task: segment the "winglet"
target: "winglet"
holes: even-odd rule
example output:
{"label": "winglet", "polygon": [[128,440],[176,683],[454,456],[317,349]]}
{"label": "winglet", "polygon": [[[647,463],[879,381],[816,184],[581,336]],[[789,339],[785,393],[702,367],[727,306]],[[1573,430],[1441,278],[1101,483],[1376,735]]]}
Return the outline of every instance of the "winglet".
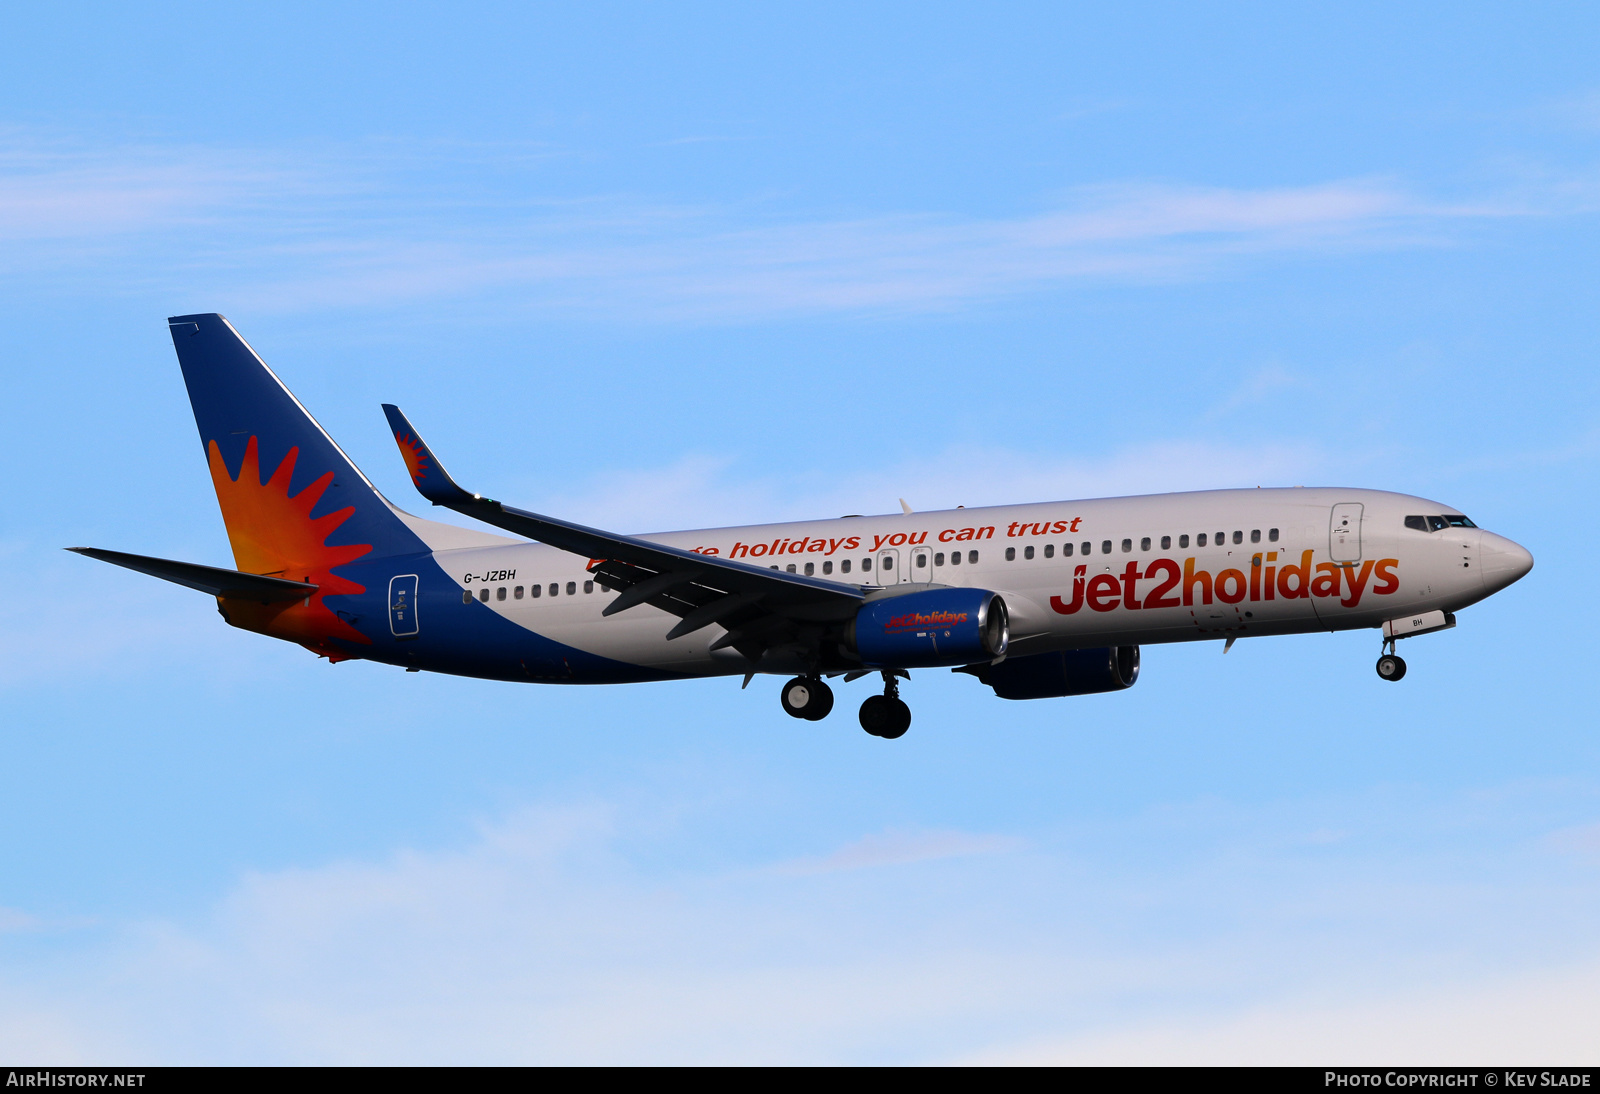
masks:
{"label": "winglet", "polygon": [[419,492],[436,506],[480,499],[458,486],[444,469],[436,457],[398,407],[392,404],[381,404],[412,480]]}

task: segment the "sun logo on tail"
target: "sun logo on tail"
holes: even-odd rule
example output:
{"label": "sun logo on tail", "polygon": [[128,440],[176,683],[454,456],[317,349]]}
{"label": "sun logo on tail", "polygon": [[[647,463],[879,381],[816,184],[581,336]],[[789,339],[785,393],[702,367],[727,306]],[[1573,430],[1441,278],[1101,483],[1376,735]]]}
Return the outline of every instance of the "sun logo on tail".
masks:
{"label": "sun logo on tail", "polygon": [[396,432],[395,437],[405,463],[414,483],[418,483],[427,477],[426,472],[430,456],[419,439],[408,433],[403,435]]}
{"label": "sun logo on tail", "polygon": [[215,440],[208,444],[209,466],[238,569],[244,572],[284,577],[320,586],[308,600],[268,605],[232,600],[222,601],[226,617],[236,626],[296,641],[333,660],[349,656],[328,641],[334,638],[364,644],[372,642],[323,602],[326,595],[364,594],[365,586],[333,574],[332,570],[372,552],[371,544],[327,545],[327,539],[356,511],[352,505],[312,519],[311,513],[335,478],[330,470],[291,497],[289,487],[300,449],[291,447],[267,481],[261,479],[257,436],[250,436],[237,477],[230,476]]}

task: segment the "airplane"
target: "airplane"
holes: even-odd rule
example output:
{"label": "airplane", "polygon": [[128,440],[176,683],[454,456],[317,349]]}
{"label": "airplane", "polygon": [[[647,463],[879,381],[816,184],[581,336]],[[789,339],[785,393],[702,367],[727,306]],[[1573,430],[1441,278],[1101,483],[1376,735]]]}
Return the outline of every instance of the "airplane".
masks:
{"label": "airplane", "polygon": [[1509,586],[1532,569],[1533,555],[1512,540],[1478,527],[1455,507],[1395,492],[1337,488],[1236,489],[916,512],[903,501],[895,514],[625,536],[513,507],[459,487],[397,406],[382,407],[412,481],[422,498],[511,536],[421,519],[396,507],[377,490],[222,315],[181,315],[168,320],[237,570],[90,548],[67,549],[211,594],[227,624],[302,645],[332,663],[360,658],[406,669],[534,683],[601,684],[725,676],[785,675],[781,708],[796,719],[821,720],[834,706],[830,681],[880,676],[884,688],[861,703],[858,722],[873,737],[899,739],[912,722],[898,685],[916,669],[945,669],[970,675],[1002,699],[1027,700],[1121,691],[1136,683],[1144,644],[1245,638],[1364,628],[1381,630],[1379,678],[1397,682],[1407,673],[1396,642],[1454,627],[1457,612]]}

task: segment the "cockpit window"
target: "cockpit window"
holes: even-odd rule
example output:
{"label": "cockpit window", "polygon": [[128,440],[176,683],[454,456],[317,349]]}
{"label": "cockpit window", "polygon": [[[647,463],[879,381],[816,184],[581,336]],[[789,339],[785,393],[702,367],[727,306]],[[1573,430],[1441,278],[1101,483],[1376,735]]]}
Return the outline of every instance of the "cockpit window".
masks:
{"label": "cockpit window", "polygon": [[1443,516],[1431,515],[1427,517],[1429,531],[1443,530],[1447,525]]}
{"label": "cockpit window", "polygon": [[1449,527],[1473,528],[1477,527],[1471,520],[1463,515],[1457,514],[1447,514],[1443,517]]}
{"label": "cockpit window", "polygon": [[1420,515],[1407,515],[1404,520],[1405,527],[1415,530],[1422,531],[1429,531],[1425,517]]}

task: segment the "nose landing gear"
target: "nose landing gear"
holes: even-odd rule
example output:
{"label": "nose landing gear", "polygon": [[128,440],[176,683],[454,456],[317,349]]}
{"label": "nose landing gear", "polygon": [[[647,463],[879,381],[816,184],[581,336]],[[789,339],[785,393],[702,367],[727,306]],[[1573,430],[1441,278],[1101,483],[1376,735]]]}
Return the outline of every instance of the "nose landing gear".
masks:
{"label": "nose landing gear", "polygon": [[785,685],[780,693],[780,701],[783,708],[792,717],[815,721],[825,718],[831,711],[834,701],[832,689],[818,677],[796,677]]}
{"label": "nose landing gear", "polygon": [[867,698],[860,707],[859,718],[861,726],[868,734],[887,739],[897,739],[905,734],[911,722],[911,713],[908,706],[899,698],[897,680],[892,672],[884,671],[885,688],[884,694]]}
{"label": "nose landing gear", "polygon": [[1385,642],[1384,651],[1376,663],[1376,671],[1381,679],[1391,682],[1397,682],[1405,676],[1407,669],[1405,661],[1394,652],[1395,644],[1392,638]]}

